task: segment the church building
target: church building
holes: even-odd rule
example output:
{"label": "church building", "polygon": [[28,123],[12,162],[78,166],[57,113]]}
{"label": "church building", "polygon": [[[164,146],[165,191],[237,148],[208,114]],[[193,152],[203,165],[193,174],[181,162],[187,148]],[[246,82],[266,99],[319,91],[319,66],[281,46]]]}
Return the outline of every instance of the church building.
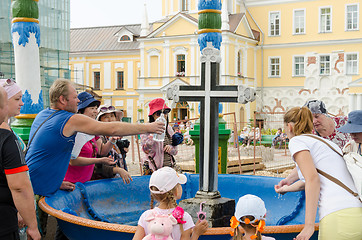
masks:
{"label": "church building", "polygon": [[[338,0],[287,0],[223,0],[222,13],[222,34],[220,74],[220,85],[244,85],[255,88],[257,93],[256,101],[249,104],[223,103],[223,113],[235,112],[237,121],[244,122],[254,117],[254,112],[282,112],[294,106],[302,106],[308,99],[323,99],[330,113],[347,115],[350,110],[362,109],[362,83],[359,50],[362,50],[362,40],[360,27],[359,0],[342,1]],[[93,91],[102,97],[102,102],[111,104],[125,111],[126,115],[132,122],[147,121],[148,103],[156,97],[165,97],[167,88],[176,85],[200,85],[200,49],[197,41],[198,19],[197,0],[162,0],[162,17],[158,22],[148,23],[146,4],[143,10],[143,19],[141,24],[71,29],[71,45],[70,60],[71,78],[75,83],[92,87]],[[171,112],[171,120],[198,117],[198,102],[179,102]]]}

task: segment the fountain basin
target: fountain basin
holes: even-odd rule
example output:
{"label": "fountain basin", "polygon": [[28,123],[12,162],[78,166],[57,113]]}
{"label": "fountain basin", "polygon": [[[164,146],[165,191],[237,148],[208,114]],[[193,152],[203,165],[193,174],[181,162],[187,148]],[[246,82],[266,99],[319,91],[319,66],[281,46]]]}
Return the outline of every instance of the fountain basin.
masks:
{"label": "fountain basin", "polygon": [[[135,176],[131,184],[124,184],[122,179],[108,179],[88,182],[84,184],[77,184],[74,192],[58,191],[53,196],[42,199],[39,204],[44,211],[57,218],[58,224],[69,239],[79,240],[84,239],[132,239],[136,229],[138,219],[145,210],[149,209],[150,201],[150,194],[148,188],[149,176]],[[253,194],[263,198],[267,209],[267,220],[264,235],[272,236],[278,239],[292,239],[303,229],[305,207],[304,200],[304,192],[290,193],[281,196],[275,193],[273,186],[279,182],[281,178],[240,175],[234,175],[220,174],[218,178],[218,186],[221,196],[238,200],[238,198],[246,194]],[[199,174],[186,174],[188,181],[183,187],[183,194],[182,199],[194,197],[198,189],[199,181]],[[211,228],[199,239],[230,239],[231,227],[222,227],[220,228]],[[317,239],[318,221],[316,218],[316,231],[311,239]],[[189,214],[196,216],[196,212]]]}

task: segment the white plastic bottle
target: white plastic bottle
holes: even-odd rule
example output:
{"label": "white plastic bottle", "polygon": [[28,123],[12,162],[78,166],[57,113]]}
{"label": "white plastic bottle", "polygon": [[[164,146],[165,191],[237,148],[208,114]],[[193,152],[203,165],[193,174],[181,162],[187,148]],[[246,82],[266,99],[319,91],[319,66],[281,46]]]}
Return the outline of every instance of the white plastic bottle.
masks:
{"label": "white plastic bottle", "polygon": [[[153,139],[156,141],[164,141],[165,136],[165,132],[161,133],[163,134],[155,134],[153,135]],[[163,113],[161,113],[160,117],[155,120],[156,122],[160,122],[164,123],[164,124],[166,128],[166,124],[167,122],[165,118]]]}
{"label": "white plastic bottle", "polygon": [[19,236],[20,240],[27,240],[27,238],[26,227],[24,227],[20,229],[19,232]]}

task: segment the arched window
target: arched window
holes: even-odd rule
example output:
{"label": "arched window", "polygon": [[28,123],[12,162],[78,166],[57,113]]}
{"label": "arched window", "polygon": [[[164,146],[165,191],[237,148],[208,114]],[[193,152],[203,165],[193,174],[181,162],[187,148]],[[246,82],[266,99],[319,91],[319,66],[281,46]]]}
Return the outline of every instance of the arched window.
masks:
{"label": "arched window", "polygon": [[123,35],[120,39],[120,41],[130,41],[130,37],[126,35]]}

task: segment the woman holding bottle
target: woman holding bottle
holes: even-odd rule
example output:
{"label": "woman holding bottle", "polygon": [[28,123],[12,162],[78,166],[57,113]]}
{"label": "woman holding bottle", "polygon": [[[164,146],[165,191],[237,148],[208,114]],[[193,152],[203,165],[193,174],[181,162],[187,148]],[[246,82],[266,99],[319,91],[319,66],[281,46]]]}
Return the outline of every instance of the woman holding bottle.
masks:
{"label": "woman holding bottle", "polygon": [[172,137],[174,133],[172,128],[168,122],[168,114],[171,110],[165,103],[165,101],[161,98],[156,98],[149,103],[150,112],[149,113],[149,121],[150,123],[161,120],[165,121],[166,126],[166,130],[164,136],[164,140],[162,140],[162,135],[155,136],[151,134],[142,134],[141,139],[142,149],[146,155],[146,158],[142,160],[143,164],[144,175],[150,174],[154,171],[165,166],[173,167],[177,166],[176,165],[174,157],[177,153],[177,147],[172,145]]}

